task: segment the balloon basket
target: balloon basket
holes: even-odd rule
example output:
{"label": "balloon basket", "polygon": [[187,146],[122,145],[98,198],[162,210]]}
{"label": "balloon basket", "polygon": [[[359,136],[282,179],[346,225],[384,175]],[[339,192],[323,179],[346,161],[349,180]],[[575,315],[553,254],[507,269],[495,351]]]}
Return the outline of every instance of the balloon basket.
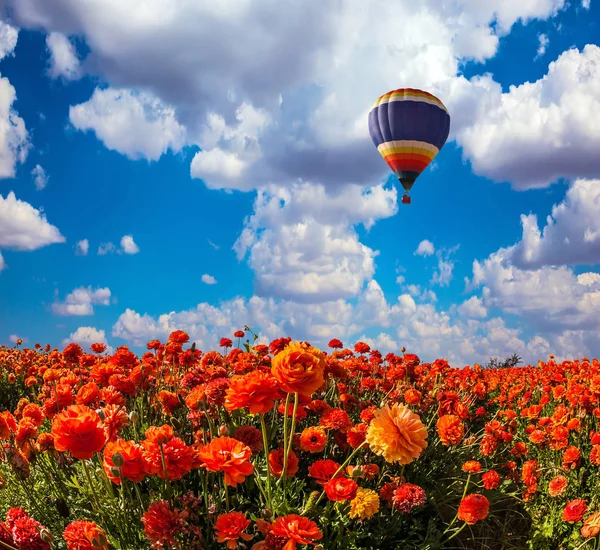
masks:
{"label": "balloon basket", "polygon": [[402,204],[411,204],[411,199],[409,195],[408,194],[404,194],[402,198]]}

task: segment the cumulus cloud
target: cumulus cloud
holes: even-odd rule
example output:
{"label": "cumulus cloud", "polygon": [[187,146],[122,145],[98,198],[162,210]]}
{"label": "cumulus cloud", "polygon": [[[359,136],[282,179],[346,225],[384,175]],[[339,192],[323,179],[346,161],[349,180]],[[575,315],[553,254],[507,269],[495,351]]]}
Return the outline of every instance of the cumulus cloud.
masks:
{"label": "cumulus cloud", "polygon": [[8,56],[13,55],[14,50],[16,46],[18,38],[18,29],[12,26],[1,20],[0,21],[0,60]]}
{"label": "cumulus cloud", "polygon": [[416,255],[427,256],[434,254],[435,250],[433,243],[430,241],[425,239],[420,242],[414,254]]}
{"label": "cumulus cloud", "polygon": [[11,190],[5,198],[0,194],[0,249],[29,250],[34,250],[50,244],[66,242],[64,238],[56,226],[49,224],[42,210],[37,210],[30,204],[16,198],[15,194]]}
{"label": "cumulus cloud", "polygon": [[49,75],[53,78],[63,77],[67,80],[74,80],[80,78],[80,63],[78,58],[76,49],[67,36],[58,32],[51,32],[46,38],[46,43],[50,56],[50,65],[48,71]]}
{"label": "cumulus cloud", "polygon": [[101,243],[98,248],[97,253],[97,254],[102,256],[105,255],[113,253],[117,250],[116,246],[111,242],[107,242],[105,243]]}
{"label": "cumulus cloud", "polygon": [[111,292],[108,287],[94,289],[90,286],[86,287],[79,287],[75,289],[67,295],[64,301],[55,301],[52,305],[52,310],[55,315],[64,316],[86,316],[94,314],[94,305],[101,305],[107,306],[110,304]]}
{"label": "cumulus cloud", "polygon": [[70,107],[69,112],[70,123],[77,129],[84,131],[92,130],[107,148],[118,151],[132,159],[156,160],[169,149],[177,153],[185,143],[186,130],[177,120],[174,109],[164,104],[154,95],[144,92],[138,92],[126,89],[102,89],[96,88],[92,96],[87,102]]}
{"label": "cumulus cloud", "polygon": [[7,78],[1,76],[0,81],[0,178],[14,178],[17,163],[23,163],[27,156],[30,146],[28,135],[24,121],[12,106],[16,98],[16,93],[15,89]]}
{"label": "cumulus cloud", "polygon": [[44,189],[47,184],[49,179],[44,170],[38,163],[34,168],[31,173],[32,174],[35,186],[38,191]]}
{"label": "cumulus cloud", "polygon": [[600,116],[600,46],[589,44],[580,51],[574,48],[563,53],[549,65],[547,74],[535,82],[512,86],[506,94],[489,76],[478,77],[469,82],[457,78],[447,90],[449,108],[460,109],[466,102],[472,105],[472,112],[459,121],[455,137],[475,172],[498,182],[511,182],[514,188],[520,190],[546,187],[560,178],[596,177],[600,171],[600,127],[596,122]]}
{"label": "cumulus cloud", "polygon": [[473,296],[467,300],[462,303],[458,308],[458,313],[462,316],[468,318],[483,318],[487,316],[487,309],[483,304],[481,298],[476,296]]}
{"label": "cumulus cloud", "polygon": [[134,241],[133,237],[130,235],[124,235],[120,242],[122,251],[126,254],[135,254],[139,253],[140,249]]}
{"label": "cumulus cloud", "polygon": [[539,43],[538,48],[536,54],[536,58],[538,58],[544,55],[546,51],[546,49],[549,44],[549,39],[547,35],[542,33],[538,35],[538,39]]}
{"label": "cumulus cloud", "polygon": [[449,249],[439,249],[436,254],[438,261],[437,267],[430,282],[435,285],[448,286],[452,279],[454,267],[454,262],[450,257],[458,250],[459,246],[458,245]]}
{"label": "cumulus cloud", "polygon": [[201,278],[202,282],[206,284],[212,285],[217,284],[217,281],[215,277],[209,274],[203,274]]}
{"label": "cumulus cloud", "polygon": [[397,210],[397,194],[395,188],[387,189],[381,185],[365,190],[357,186],[350,186],[342,194],[329,194],[322,185],[300,184],[288,189],[273,186],[267,191],[259,191],[254,206],[254,214],[246,220],[244,229],[234,246],[239,259],[249,256],[248,262],[256,275],[256,294],[312,303],[350,297],[359,293],[365,282],[371,279],[374,273],[377,252],[359,242],[354,226],[360,223],[370,228],[376,220],[394,215]]}
{"label": "cumulus cloud", "polygon": [[571,184],[563,201],[559,204],[553,206],[551,214],[546,218],[546,224],[541,230],[536,214],[521,215],[522,230],[522,239],[507,253],[511,262],[518,267],[528,269],[536,268],[546,265],[575,265],[579,264],[590,265],[600,264],[600,184],[600,180],[587,180],[579,179]]}
{"label": "cumulus cloud", "polygon": [[87,255],[89,251],[89,243],[88,239],[84,239],[79,241],[75,244],[75,254],[79,256],[87,256]]}
{"label": "cumulus cloud", "polygon": [[[85,351],[89,351],[92,344],[97,343],[102,343],[106,345],[108,344],[105,331],[94,327],[86,326],[81,326],[74,332],[70,334],[68,338],[65,338],[62,342],[63,347],[73,342],[79,344]],[[107,353],[113,353],[113,348],[107,345]]]}

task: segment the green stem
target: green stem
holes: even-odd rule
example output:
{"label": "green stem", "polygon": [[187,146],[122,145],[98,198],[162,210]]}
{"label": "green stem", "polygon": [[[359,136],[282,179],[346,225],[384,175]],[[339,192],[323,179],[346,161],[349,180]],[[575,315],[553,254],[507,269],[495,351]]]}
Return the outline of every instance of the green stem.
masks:
{"label": "green stem", "polygon": [[99,500],[94,484],[92,482],[91,476],[87,465],[87,461],[83,460],[81,462],[83,466],[85,474],[86,477],[92,491],[94,501],[98,512],[100,511],[100,507]]}
{"label": "green stem", "polygon": [[261,429],[262,433],[264,451],[266,460],[267,482],[267,489],[268,501],[267,505],[271,508],[271,476],[269,458],[269,450],[267,434],[266,425],[264,418],[264,414],[260,414]]}
{"label": "green stem", "polygon": [[[287,467],[289,455],[292,446],[295,427],[296,419],[297,408],[299,400],[299,394],[295,392],[294,397],[294,404],[292,417],[291,428],[288,441],[285,447],[284,456],[284,462],[283,466],[282,477],[284,488],[284,494],[285,496],[286,487]],[[287,399],[286,401],[286,408],[287,406]],[[289,393],[288,396],[289,399]]]}
{"label": "green stem", "polygon": [[452,539],[456,536],[465,528],[467,524],[465,523],[463,523],[463,525],[449,537],[446,541],[446,543]]}

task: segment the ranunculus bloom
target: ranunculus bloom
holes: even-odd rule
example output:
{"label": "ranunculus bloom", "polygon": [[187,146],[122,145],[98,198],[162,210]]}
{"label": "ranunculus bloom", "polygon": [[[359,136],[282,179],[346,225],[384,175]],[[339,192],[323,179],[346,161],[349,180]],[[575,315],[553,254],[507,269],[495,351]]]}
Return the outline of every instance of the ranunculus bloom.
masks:
{"label": "ranunculus bloom", "polygon": [[55,442],[55,448],[59,451],[70,451],[73,457],[82,460],[89,460],[95,452],[101,451],[106,442],[106,434],[99,415],[85,405],[72,405],[55,417],[52,426],[52,432]]}
{"label": "ranunculus bloom", "polygon": [[446,446],[457,445],[462,441],[465,431],[463,422],[458,416],[451,414],[444,415],[439,418],[436,425],[438,434],[442,444]]}
{"label": "ranunculus bloom", "polygon": [[151,427],[146,432],[146,440],[141,442],[146,472],[150,475],[158,475],[161,479],[177,480],[190,472],[194,464],[194,450],[186,445],[180,438],[174,436],[172,428],[167,425],[160,427]]}
{"label": "ranunculus bloom", "polygon": [[226,485],[234,487],[238,484],[244,482],[246,476],[250,475],[253,471],[253,465],[249,462],[252,452],[248,446],[237,440],[229,437],[220,437],[214,439],[207,445],[198,450],[197,455],[202,464],[207,470],[215,472],[224,472],[225,480]]}
{"label": "ranunculus bloom", "polygon": [[[308,473],[310,477],[313,477],[318,484],[323,485],[333,477],[340,468],[340,464],[330,459],[316,460],[308,469]],[[342,475],[341,471],[338,475],[338,476]]]}
{"label": "ranunculus bloom", "polygon": [[571,522],[575,523],[581,521],[587,509],[587,503],[582,499],[575,499],[568,502],[563,511],[562,515],[562,519],[567,522]]}
{"label": "ranunculus bloom", "polygon": [[[282,475],[284,464],[285,454],[283,449],[277,449],[279,450],[274,450],[269,453],[269,464],[272,475],[278,477]],[[299,461],[297,456],[291,449],[289,452],[286,470],[286,477],[293,477],[298,472],[299,466]]]}
{"label": "ranunculus bloom", "polygon": [[142,517],[142,522],[144,526],[144,533],[150,542],[153,548],[163,548],[166,546],[178,546],[175,536],[182,532],[186,524],[183,516],[180,512],[172,510],[168,501],[161,500],[152,503]]}
{"label": "ranunculus bloom", "polygon": [[271,526],[271,531],[274,535],[282,538],[288,541],[283,548],[283,550],[295,550],[298,544],[314,544],[314,540],[320,540],[323,536],[316,523],[305,517],[294,514],[290,514],[285,516],[277,518]]}
{"label": "ranunculus bloom", "polygon": [[501,479],[500,475],[495,470],[491,470],[482,475],[482,481],[485,489],[488,490],[496,489],[500,485]]}
{"label": "ranunculus bloom", "polygon": [[349,517],[353,519],[360,519],[362,520],[371,518],[379,510],[380,504],[380,499],[376,491],[366,488],[358,487],[355,498],[351,501],[350,506]]}
{"label": "ranunculus bloom", "polygon": [[411,483],[403,483],[394,489],[391,500],[395,509],[405,513],[410,513],[415,508],[424,505],[426,501],[426,491],[421,487]]}
{"label": "ranunculus bloom", "polygon": [[465,462],[462,467],[462,470],[469,473],[476,473],[480,472],[481,468],[481,464],[477,461],[471,460]]}
{"label": "ranunculus bloom", "polygon": [[596,537],[600,532],[600,512],[598,511],[593,513],[584,520],[584,524],[581,530],[581,535],[585,538],[589,538]]}
{"label": "ranunculus bloom", "polygon": [[242,512],[231,512],[220,515],[215,523],[214,528],[216,532],[217,542],[222,543],[227,542],[227,549],[234,550],[238,547],[238,539],[242,539],[248,541],[252,539],[252,535],[243,533],[251,523]]}
{"label": "ranunculus bloom", "polygon": [[317,453],[323,451],[327,443],[327,435],[325,431],[322,427],[309,427],[304,430],[300,436],[299,442],[302,450],[312,453]]}
{"label": "ranunculus bloom", "polygon": [[567,478],[563,475],[556,475],[549,483],[548,492],[551,497],[557,497],[562,495],[566,490],[568,483]]}
{"label": "ranunculus bloom", "polygon": [[116,484],[121,484],[120,477],[113,474],[113,469],[118,469],[118,465],[114,463],[113,457],[118,454],[120,458],[116,461],[121,464],[120,469],[122,477],[136,483],[142,481],[146,475],[142,446],[133,441],[117,440],[118,441],[108,443],[104,449],[103,453],[104,457],[104,468],[108,477]]}
{"label": "ranunculus bloom", "polygon": [[473,525],[479,521],[484,519],[487,517],[489,510],[489,501],[484,495],[478,494],[471,494],[463,498],[459,505],[458,514],[458,519],[465,522],[469,525]]}
{"label": "ranunculus bloom", "polygon": [[353,480],[348,478],[338,477],[329,480],[324,486],[324,490],[330,501],[345,501],[354,499],[356,495],[358,487],[357,483]]}
{"label": "ranunculus bloom", "polygon": [[311,395],[324,384],[324,376],[325,362],[323,354],[316,348],[297,342],[290,342],[286,347],[272,359],[272,373],[282,390],[289,393],[297,393],[307,395]]}
{"label": "ranunculus bloom", "polygon": [[67,546],[67,550],[110,550],[106,533],[94,522],[83,520],[76,520],[67,526],[62,534]]}
{"label": "ranunculus bloom", "polygon": [[404,405],[394,404],[391,408],[387,405],[377,412],[369,427],[366,438],[367,442],[374,453],[383,456],[387,462],[397,462],[401,464],[408,464],[420,456],[423,451],[427,446],[427,430],[420,417]]}
{"label": "ranunculus bloom", "polygon": [[227,410],[232,411],[244,408],[247,408],[251,414],[265,414],[272,409],[276,400],[281,396],[275,379],[271,374],[256,370],[244,375],[235,375],[229,381],[229,387],[226,389],[224,406]]}

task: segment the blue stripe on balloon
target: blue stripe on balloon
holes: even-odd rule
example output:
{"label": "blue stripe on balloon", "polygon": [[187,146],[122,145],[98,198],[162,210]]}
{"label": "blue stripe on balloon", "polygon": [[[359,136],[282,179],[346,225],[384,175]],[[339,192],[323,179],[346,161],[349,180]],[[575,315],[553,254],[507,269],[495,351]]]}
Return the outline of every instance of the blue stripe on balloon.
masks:
{"label": "blue stripe on balloon", "polygon": [[395,101],[384,103],[372,109],[369,115],[369,129],[373,142],[377,146],[388,141],[415,140],[432,144],[441,149],[448,137],[450,126],[450,117],[448,113],[437,106],[423,102],[407,101]]}

